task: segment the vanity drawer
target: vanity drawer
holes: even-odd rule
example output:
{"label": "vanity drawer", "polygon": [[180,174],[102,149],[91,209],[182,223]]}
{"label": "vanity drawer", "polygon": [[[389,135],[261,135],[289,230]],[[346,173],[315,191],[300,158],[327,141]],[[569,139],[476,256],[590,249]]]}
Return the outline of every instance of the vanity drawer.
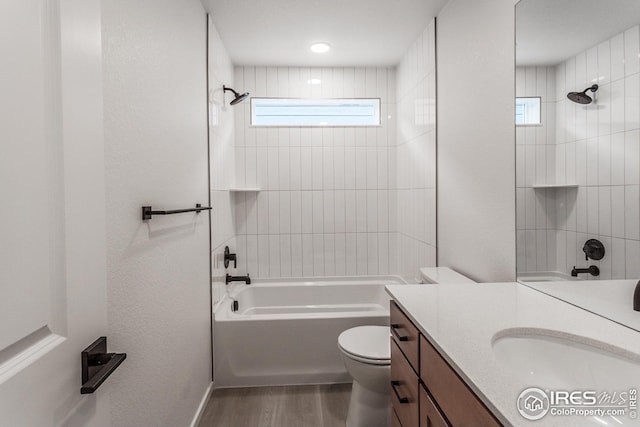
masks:
{"label": "vanity drawer", "polygon": [[419,394],[420,406],[420,423],[419,427],[448,427],[450,426],[427,392],[424,387],[420,386]]}
{"label": "vanity drawer", "polygon": [[392,405],[397,415],[402,426],[407,427],[417,427],[419,424],[419,382],[418,377],[402,353],[400,349],[393,339],[391,339],[391,355],[390,392]]}
{"label": "vanity drawer", "polygon": [[425,338],[420,336],[420,377],[438,405],[453,427],[463,426],[476,427],[474,426],[492,427],[501,425],[449,365]]}
{"label": "vanity drawer", "polygon": [[414,370],[418,373],[419,365],[419,331],[400,309],[393,300],[390,303],[390,328],[393,339],[406,357]]}
{"label": "vanity drawer", "polygon": [[391,412],[391,427],[403,427],[401,424],[399,419],[394,409],[392,409]]}

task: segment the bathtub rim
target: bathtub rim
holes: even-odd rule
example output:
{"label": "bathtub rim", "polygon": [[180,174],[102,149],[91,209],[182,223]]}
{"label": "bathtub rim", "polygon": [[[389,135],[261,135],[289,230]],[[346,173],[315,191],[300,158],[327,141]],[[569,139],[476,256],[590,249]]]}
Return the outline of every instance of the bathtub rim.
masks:
{"label": "bathtub rim", "polygon": [[[272,278],[252,278],[252,282],[250,286],[242,283],[227,285],[226,291],[223,297],[217,302],[213,308],[212,317],[213,323],[217,322],[240,321],[267,321],[279,318],[274,315],[238,315],[231,318],[217,318],[216,314],[223,310],[229,312],[230,308],[222,306],[232,302],[237,294],[251,287],[275,288],[280,287],[297,286],[320,286],[324,287],[348,285],[364,286],[371,285],[403,284],[411,284],[412,282],[407,278],[397,275],[374,275],[372,276],[327,276]],[[341,316],[333,316],[322,313],[316,316],[307,314],[298,318],[306,318],[344,317],[344,312],[338,312]],[[366,312],[374,316],[381,315],[383,311],[371,311]],[[346,317],[358,317],[362,316],[363,312],[354,312],[357,313]],[[283,318],[292,319],[297,318],[294,316],[286,316]],[[388,316],[388,308],[385,310]],[[377,283],[370,283],[374,281]]]}

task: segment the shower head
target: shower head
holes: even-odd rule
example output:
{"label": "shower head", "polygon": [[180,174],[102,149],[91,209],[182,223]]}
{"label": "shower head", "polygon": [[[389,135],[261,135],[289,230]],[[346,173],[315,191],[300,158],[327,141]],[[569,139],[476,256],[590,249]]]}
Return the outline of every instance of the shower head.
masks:
{"label": "shower head", "polygon": [[240,94],[233,89],[225,86],[223,86],[223,88],[224,92],[229,91],[230,91],[234,94],[234,98],[230,103],[230,105],[235,105],[243,101],[250,95],[248,91],[242,94]]}
{"label": "shower head", "polygon": [[590,87],[586,89],[582,92],[571,92],[567,94],[567,98],[574,102],[581,104],[589,104],[594,100],[590,96],[586,94],[589,90],[594,93],[598,90],[598,86],[599,85],[595,84]]}

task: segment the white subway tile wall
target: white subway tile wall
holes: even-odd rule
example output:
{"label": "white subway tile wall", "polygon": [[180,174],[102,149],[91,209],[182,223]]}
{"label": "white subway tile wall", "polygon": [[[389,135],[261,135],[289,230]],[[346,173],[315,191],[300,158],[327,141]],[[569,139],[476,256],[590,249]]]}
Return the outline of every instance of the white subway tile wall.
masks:
{"label": "white subway tile wall", "polygon": [[248,91],[256,97],[368,97],[381,99],[381,126],[364,128],[346,127],[303,128],[295,127],[267,128],[250,126],[250,103],[225,108],[235,112],[234,136],[226,127],[219,142],[228,144],[224,159],[212,157],[212,175],[223,181],[219,174],[229,174],[228,164],[234,165],[232,182],[225,183],[231,188],[258,187],[260,192],[232,192],[229,196],[233,210],[231,229],[227,218],[214,225],[215,242],[232,242],[238,255],[238,272],[263,277],[283,277],[397,274],[416,275],[419,267],[435,266],[435,27],[433,21],[410,49],[397,69],[392,67],[361,68],[341,67],[324,68],[244,66],[235,68],[233,81],[239,91]]}
{"label": "white subway tile wall", "polygon": [[[517,272],[555,270],[568,273],[574,265],[598,264],[603,279],[637,278],[640,271],[640,156],[640,27],[636,26],[554,67],[523,67],[516,70],[516,96],[542,96],[548,113],[543,113],[543,125],[538,127],[518,127],[516,131],[517,193]],[[595,237],[604,243],[607,253],[601,261],[586,261],[582,250],[585,240]],[[595,83],[599,84],[594,103],[587,105],[580,105],[567,100],[566,93],[573,91],[581,91]],[[579,188],[533,189],[534,184],[575,183]]]}
{"label": "white subway tile wall", "polygon": [[397,241],[394,245],[397,249],[398,256],[397,263],[399,271],[405,274],[415,274],[420,267],[436,266],[436,85],[435,62],[435,21],[432,21],[404,56],[397,69],[396,91],[397,103],[397,148],[395,152],[395,173],[397,177],[397,189],[389,196],[397,207],[395,221],[397,221]]}
{"label": "white subway tile wall", "polygon": [[[247,206],[231,206],[238,203],[230,194],[228,190],[233,181],[233,177],[237,168],[247,168],[237,163],[253,160],[243,156],[236,156],[233,145],[234,135],[234,116],[234,109],[228,106],[229,96],[224,94],[222,89],[223,85],[235,88],[234,83],[234,72],[232,64],[216,29],[209,19],[209,82],[210,88],[209,95],[210,147],[210,164],[211,204],[214,208],[211,212],[212,224],[212,292],[214,305],[225,295],[226,289],[224,280],[225,270],[223,263],[224,246],[236,247],[235,232],[232,211],[239,209],[247,209]],[[238,261],[238,270],[246,265],[247,259],[242,257]]]}
{"label": "white subway tile wall", "polygon": [[[338,68],[260,67],[235,67],[235,84],[253,96],[290,97],[363,97],[380,98],[383,105],[382,127],[358,128],[348,127],[303,128],[297,127],[265,128],[250,126],[250,103],[236,105],[235,157],[245,159],[236,163],[235,178],[232,187],[258,187],[261,192],[249,193],[232,193],[231,198],[235,201],[233,217],[238,257],[246,260],[241,271],[260,277],[325,276],[362,274],[390,274],[389,235],[395,232],[395,226],[389,224],[389,210],[396,208],[390,204],[388,193],[395,188],[395,178],[389,176],[389,150],[395,150],[395,116],[388,111],[395,111],[395,100],[388,96],[394,92],[395,72],[394,68]],[[254,247],[259,248],[253,257],[246,251]],[[310,84],[311,79],[319,80],[319,84]]]}

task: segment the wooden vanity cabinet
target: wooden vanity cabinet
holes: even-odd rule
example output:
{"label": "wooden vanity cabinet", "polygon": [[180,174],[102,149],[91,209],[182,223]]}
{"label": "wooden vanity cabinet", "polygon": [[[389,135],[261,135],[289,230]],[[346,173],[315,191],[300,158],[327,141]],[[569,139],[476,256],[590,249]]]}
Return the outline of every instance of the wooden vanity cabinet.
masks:
{"label": "wooden vanity cabinet", "polygon": [[419,407],[419,427],[448,427],[449,424],[426,391],[425,387],[421,384],[420,388]]}
{"label": "wooden vanity cabinet", "polygon": [[425,337],[420,334],[417,328],[395,303],[391,301],[390,317],[391,324],[399,327],[392,328],[391,349],[391,378],[390,391],[393,410],[392,419],[392,427],[497,427],[501,425]]}
{"label": "wooden vanity cabinet", "polygon": [[395,410],[401,426],[418,426],[419,422],[419,380],[418,376],[393,339],[391,341],[391,377],[390,392],[392,405]]}
{"label": "wooden vanity cabinet", "polygon": [[431,344],[421,335],[420,340],[420,377],[425,387],[433,397],[441,411],[445,414],[447,419],[452,426],[472,426],[497,427],[501,425],[478,398]]}
{"label": "wooden vanity cabinet", "polygon": [[391,427],[402,427],[402,425],[396,413],[395,414],[395,410],[392,409],[391,420]]}
{"label": "wooden vanity cabinet", "polygon": [[418,328],[413,323],[392,300],[390,308],[390,329],[392,337],[406,358],[413,369],[417,373],[419,369],[419,338],[420,336]]}

